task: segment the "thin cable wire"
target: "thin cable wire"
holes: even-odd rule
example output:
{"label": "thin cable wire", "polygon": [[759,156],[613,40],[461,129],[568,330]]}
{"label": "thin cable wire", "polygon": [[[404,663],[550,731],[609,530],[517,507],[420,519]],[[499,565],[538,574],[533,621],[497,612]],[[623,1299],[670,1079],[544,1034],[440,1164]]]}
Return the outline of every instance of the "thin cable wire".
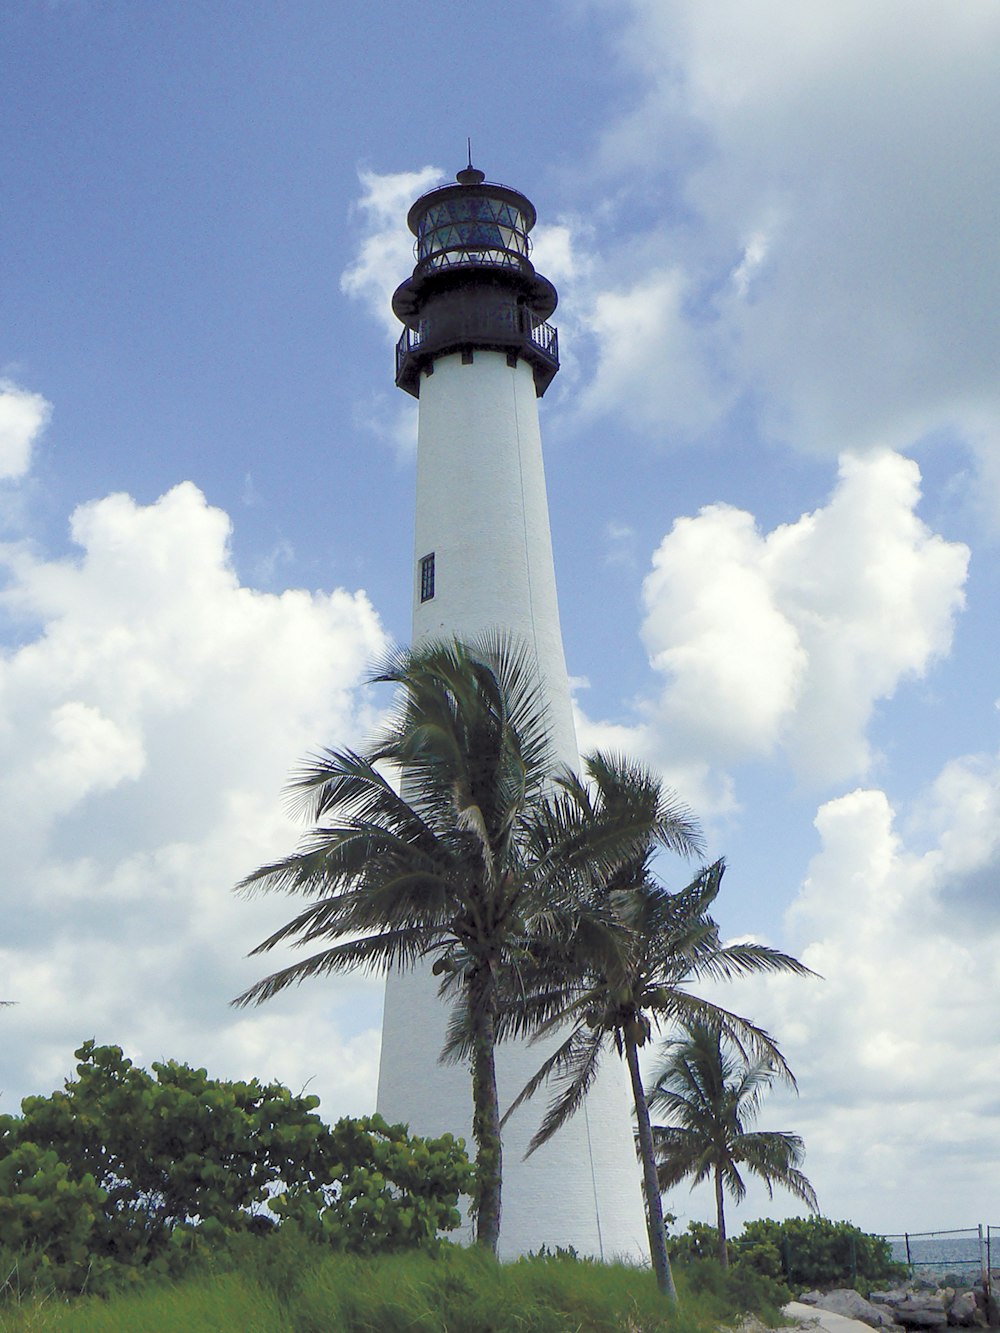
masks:
{"label": "thin cable wire", "polygon": [[599,1250],[601,1262],[605,1260],[600,1215],[599,1196],[597,1186],[588,1106],[586,1097],[583,1098],[583,1106],[585,1117],[587,1143],[591,1174]]}

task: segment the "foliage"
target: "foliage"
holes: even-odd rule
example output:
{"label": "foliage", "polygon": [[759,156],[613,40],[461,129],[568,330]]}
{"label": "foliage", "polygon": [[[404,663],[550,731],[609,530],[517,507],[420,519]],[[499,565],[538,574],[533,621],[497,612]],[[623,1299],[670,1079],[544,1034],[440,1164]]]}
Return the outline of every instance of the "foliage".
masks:
{"label": "foliage", "polygon": [[829,1288],[841,1285],[855,1285],[867,1289],[873,1284],[906,1276],[906,1268],[893,1262],[889,1243],[882,1237],[864,1232],[847,1222],[836,1222],[819,1217],[789,1219],[781,1222],[765,1219],[746,1223],[737,1246],[748,1246],[748,1260],[754,1263],[754,1247],[767,1247],[767,1251],[777,1250],[780,1256],[784,1280],[794,1289]]}
{"label": "foliage", "polygon": [[685,1233],[667,1238],[671,1260],[686,1277],[688,1284],[699,1292],[710,1291],[737,1308],[773,1316],[792,1298],[792,1292],[784,1283],[780,1255],[775,1247],[762,1243],[730,1244],[730,1263],[722,1265],[719,1258],[719,1234],[716,1228],[706,1223],[691,1221]]}
{"label": "foliage", "polygon": [[271,1208],[283,1220],[293,1220],[309,1238],[325,1241],[337,1248],[364,1255],[390,1252],[406,1247],[434,1245],[438,1233],[459,1226],[458,1196],[471,1190],[474,1174],[462,1145],[449,1134],[437,1139],[411,1138],[402,1125],[389,1126],[380,1116],[357,1120],[342,1119],[331,1130],[323,1147],[329,1159],[340,1165],[335,1183],[295,1188],[275,1197]]}
{"label": "foliage", "polygon": [[205,1071],[172,1061],[153,1065],[154,1075],[133,1065],[118,1047],[87,1042],[76,1053],[78,1078],[48,1097],[27,1097],[22,1104],[22,1117],[0,1117],[0,1130],[4,1143],[33,1144],[57,1158],[72,1181],[94,1181],[104,1195],[91,1240],[95,1252],[129,1264],[146,1262],[164,1253],[175,1229],[195,1219],[228,1227],[246,1225],[249,1212],[260,1211],[277,1185],[311,1181],[323,1168],[324,1124],[315,1113],[316,1097],[296,1097],[279,1084],[211,1080]]}
{"label": "foliage", "polygon": [[653,1127],[660,1191],[670,1190],[690,1176],[694,1185],[710,1179],[714,1185],[717,1214],[718,1257],[724,1268],[728,1262],[723,1195],[727,1192],[739,1203],[747,1193],[740,1167],[762,1179],[771,1195],[778,1184],[819,1212],[814,1189],[800,1168],[805,1148],[799,1136],[785,1132],[750,1129],[774,1080],[780,1077],[795,1087],[794,1079],[785,1062],[777,1063],[771,1053],[749,1059],[740,1046],[725,1039],[718,1024],[697,1020],[686,1024],[681,1035],[665,1043],[665,1053],[648,1098],[650,1110],[665,1112],[671,1124]]}
{"label": "foliage", "polygon": [[[9,1145],[0,1160],[0,1281],[13,1281],[14,1288],[55,1287],[80,1291],[97,1270],[102,1271],[107,1266],[94,1255],[94,1238],[107,1196],[88,1172],[76,1180],[54,1151],[26,1142]],[[9,1134],[3,1137],[7,1146]]]}
{"label": "foliage", "polygon": [[174,1275],[219,1246],[232,1231],[269,1230],[288,1217],[335,1247],[359,1251],[433,1243],[437,1232],[459,1224],[458,1196],[470,1186],[471,1169],[461,1141],[415,1138],[375,1117],[326,1126],[315,1112],[319,1098],[293,1095],[279,1083],[223,1082],[175,1061],[153,1065],[155,1076],[133,1065],[116,1046],[97,1047],[91,1040],[78,1049],[77,1078],[49,1097],[26,1097],[20,1117],[0,1116],[0,1255],[24,1288],[35,1284],[62,1291],[105,1290],[128,1269],[149,1265]]}
{"label": "foliage", "polygon": [[722,980],[764,971],[809,973],[795,958],[755,943],[723,944],[710,910],[722,884],[723,862],[704,868],[684,890],[671,894],[653,875],[651,862],[662,846],[688,854],[701,846],[696,823],[652,773],[620,757],[598,754],[586,761],[588,783],[571,775],[561,782],[562,800],[583,828],[617,820],[649,829],[628,854],[617,858],[581,892],[576,928],[570,940],[553,934],[533,955],[533,968],[521,968],[521,993],[510,1002],[507,1030],[543,1035],[558,1032],[563,1039],[515,1101],[513,1109],[551,1079],[557,1089],[532,1144],[532,1150],[550,1137],[581,1105],[596,1076],[603,1053],[612,1046],[627,1060],[632,1085],[652,1262],[664,1292],[672,1292],[650,1122],[637,1053],[656,1030],[682,1020],[708,1020],[780,1069],[787,1068],[773,1040],[756,1024],[692,994],[687,987],[700,980]]}
{"label": "foliage", "polygon": [[716,1258],[718,1249],[718,1230],[709,1224],[698,1221],[690,1221],[686,1232],[669,1236],[667,1242],[671,1259],[686,1263],[696,1260]]}
{"label": "foliage", "polygon": [[277,1234],[237,1237],[232,1251],[179,1283],[144,1282],[138,1291],[104,1301],[88,1298],[65,1303],[30,1304],[0,1312],[0,1333],[176,1333],[288,1333],[325,1333],[334,1328],[345,1333],[412,1333],[413,1329],[454,1333],[564,1333],[568,1328],[586,1333],[712,1333],[721,1323],[733,1324],[746,1305],[731,1300],[723,1284],[689,1283],[685,1271],[678,1273],[684,1302],[680,1310],[663,1301],[650,1271],[550,1255],[500,1266],[479,1248],[463,1249],[445,1244],[436,1252],[415,1251],[371,1258],[331,1254],[327,1248]]}
{"label": "foliage", "polygon": [[[502,1154],[494,1060],[503,979],[517,975],[535,933],[571,935],[579,893],[650,831],[616,817],[582,822],[567,801],[549,799],[554,762],[536,664],[527,647],[498,632],[471,643],[431,643],[393,656],[373,678],[401,688],[397,712],[365,753],[327,750],[307,764],[291,787],[312,827],[298,851],[249,875],[239,888],[301,894],[313,901],[257,948],[256,953],[290,942],[323,948],[270,975],[236,998],[236,1004],[258,1003],[307,978],[348,970],[406,967],[428,959],[453,1007],[447,1055],[468,1062],[472,1075],[476,1179],[475,1205],[478,1243],[495,1253],[500,1221]],[[402,792],[389,780],[392,773],[402,777]]]}

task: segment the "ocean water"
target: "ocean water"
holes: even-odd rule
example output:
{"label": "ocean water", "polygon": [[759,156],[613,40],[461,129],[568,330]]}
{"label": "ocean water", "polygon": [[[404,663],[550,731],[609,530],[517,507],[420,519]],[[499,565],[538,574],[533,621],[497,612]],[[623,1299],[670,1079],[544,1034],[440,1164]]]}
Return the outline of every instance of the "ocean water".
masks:
{"label": "ocean water", "polygon": [[[971,1279],[978,1275],[987,1260],[987,1235],[985,1227],[981,1238],[977,1227],[968,1230],[916,1234],[910,1233],[908,1240],[903,1236],[888,1236],[894,1260],[901,1263],[910,1263],[916,1275],[937,1277],[949,1272]],[[1000,1231],[992,1227],[990,1263],[994,1270],[1000,1268]]]}

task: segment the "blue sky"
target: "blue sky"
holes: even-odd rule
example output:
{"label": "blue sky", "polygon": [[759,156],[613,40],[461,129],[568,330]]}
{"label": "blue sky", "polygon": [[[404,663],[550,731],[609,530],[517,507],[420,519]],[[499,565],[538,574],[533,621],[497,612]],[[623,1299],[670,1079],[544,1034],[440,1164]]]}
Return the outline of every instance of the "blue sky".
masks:
{"label": "blue sky", "polygon": [[[623,744],[660,768],[699,812],[730,867],[718,912],[727,933],[753,933],[799,952],[826,981],[751,987],[728,996],[773,1028],[800,1077],[799,1101],[774,1100],[770,1121],[800,1130],[823,1211],[884,1232],[986,1223],[997,1180],[1000,791],[996,711],[1000,504],[996,83],[1000,13],[990,0],[953,5],[774,0],[555,0],[545,5],[160,4],[0,3],[2,321],[0,325],[0,883],[6,896],[0,979],[18,1008],[4,1012],[3,1106],[58,1084],[84,1037],[119,1042],[142,1061],[173,1055],[233,1076],[256,1072],[317,1089],[328,1114],[369,1110],[374,1098],[380,987],[366,978],[308,987],[250,1015],[225,1007],[259,970],[245,954],[287,907],[233,900],[229,884],[294,838],[279,793],[293,763],[314,744],[361,740],[383,701],[362,686],[366,662],[409,629],[415,404],[393,388],[390,291],[410,270],[407,204],[463,165],[466,135],[488,177],[521,187],[537,204],[536,263],[557,284],[563,368],[541,407],[563,623],[583,745]],[[711,1202],[682,1192],[670,1205],[683,1216],[708,1216]],[[795,1211],[794,1201],[751,1198],[743,1215]]]}

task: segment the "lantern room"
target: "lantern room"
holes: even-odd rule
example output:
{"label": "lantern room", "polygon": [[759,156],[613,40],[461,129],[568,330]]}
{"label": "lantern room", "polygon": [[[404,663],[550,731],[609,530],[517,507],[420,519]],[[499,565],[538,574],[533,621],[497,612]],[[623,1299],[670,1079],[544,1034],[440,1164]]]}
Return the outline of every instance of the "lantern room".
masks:
{"label": "lantern room", "polygon": [[416,237],[414,274],[393,294],[393,311],[405,326],[397,347],[397,385],[418,398],[421,375],[431,374],[436,357],[460,351],[471,363],[476,350],[504,352],[513,366],[520,357],[531,365],[537,394],[542,395],[559,367],[557,332],[547,321],[557,306],[556,288],[533,268],[529,233],[537,220],[534,207],[524,195],[510,187],[486,181],[484,173],[470,165],[457,174],[455,182],[430,191],[415,202],[408,213],[408,225]]}

